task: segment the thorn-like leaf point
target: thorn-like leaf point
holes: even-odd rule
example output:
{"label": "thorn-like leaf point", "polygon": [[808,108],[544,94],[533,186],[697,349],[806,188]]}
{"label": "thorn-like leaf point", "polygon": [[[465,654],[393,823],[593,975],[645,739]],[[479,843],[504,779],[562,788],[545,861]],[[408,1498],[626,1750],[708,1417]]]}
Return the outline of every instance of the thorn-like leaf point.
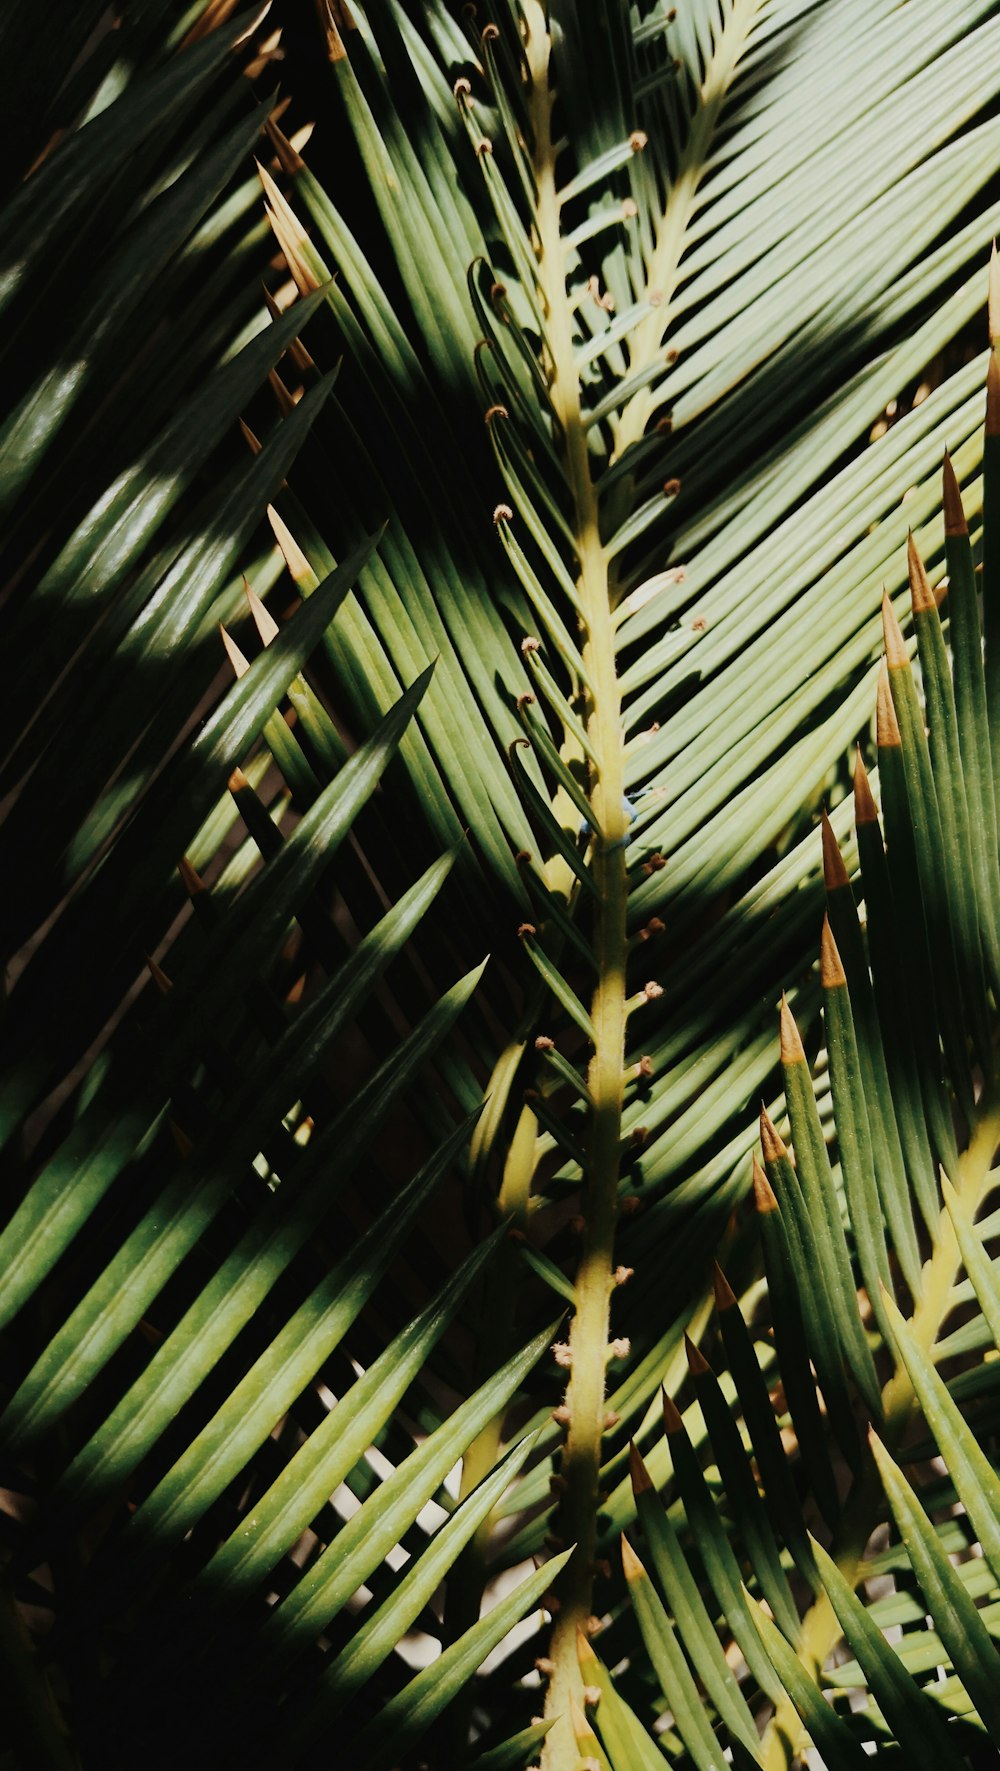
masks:
{"label": "thorn-like leaf point", "polygon": [[900,748],[902,741],[891,692],[887,665],[883,662],[878,681],[876,711],[876,735],[879,749]]}
{"label": "thorn-like leaf point", "polygon": [[968,531],[959,484],[947,449],[944,453],[942,470],[944,523],[946,535],[967,535]]}
{"label": "thorn-like leaf point", "polygon": [[685,1351],[690,1372],[695,1378],[703,1376],[711,1372],[711,1367],[698,1347],[697,1347],[685,1333],[684,1339]]}
{"label": "thorn-like leaf point", "polygon": [[857,825],[877,822],[878,812],[871,789],[869,780],[859,746],[856,753],[854,776],[854,799],[855,821]]}
{"label": "thorn-like leaf point", "polygon": [[624,1533],[621,1538],[621,1556],[624,1575],[627,1581],[634,1581],[643,1577],[646,1571],[643,1564],[636,1554]]}
{"label": "thorn-like leaf point", "polygon": [[278,624],[248,581],[244,576],[243,583],[249,609],[261,640],[265,647],[271,644],[279,632]]}
{"label": "thorn-like leaf point", "polygon": [[899,624],[888,595],[884,593],[882,603],[882,618],[886,661],[890,670],[908,668],[908,659],[905,644]]}
{"label": "thorn-like leaf point", "polygon": [[271,369],[268,375],[268,383],[274,394],[280,415],[284,418],[289,417],[295,408],[296,400],[275,369]]}
{"label": "thorn-like leaf point", "polygon": [[737,1304],[737,1299],[720,1265],[716,1261],[713,1265],[713,1286],[716,1309],[720,1312],[734,1308]]}
{"label": "thorn-like leaf point", "polygon": [[241,432],[252,453],[256,455],[260,453],[262,448],[262,444],[255,434],[241,417],[239,423]]}
{"label": "thorn-like leaf point", "polygon": [[178,871],[183,885],[188,894],[192,898],[206,889],[200,876],[185,855],[178,864]]}
{"label": "thorn-like leaf point", "polygon": [[821,983],[824,989],[832,989],[846,986],[846,977],[828,916],[824,915],[822,928],[820,961]]}
{"label": "thorn-like leaf point", "polygon": [[786,1066],[799,1062],[805,1062],[805,1052],[797,1026],[784,993],[782,993],[780,1012],[780,1049],[781,1063]]}
{"label": "thorn-like leaf point", "polygon": [[762,1104],[760,1116],[760,1137],[765,1163],[770,1163],[787,1157],[787,1149],[767,1111]]}
{"label": "thorn-like leaf point", "polygon": [[936,600],[925,568],[911,531],[908,535],[907,548],[908,576],[911,594],[911,605],[915,615],[937,607]]}
{"label": "thorn-like leaf point", "polygon": [[684,1431],[682,1418],[673,1401],[667,1391],[662,1389],[662,1405],[665,1431],[669,1437]]}
{"label": "thorn-like leaf point", "polygon": [[1000,259],[998,255],[996,239],[992,243],[989,267],[988,306],[988,332],[991,345],[995,345],[1000,338]]}
{"label": "thorn-like leaf point", "polygon": [[267,515],[278,546],[290,574],[297,584],[315,579],[308,561],[281,517],[273,506],[268,506]]}
{"label": "thorn-like leaf point", "polygon": [[985,437],[1000,436],[1000,366],[995,355],[991,354],[988,364],[987,375],[987,389],[985,431]]}
{"label": "thorn-like leaf point", "polygon": [[320,289],[322,285],[309,266],[306,255],[311,247],[308,236],[291,207],[283,196],[267,169],[258,161],[256,166],[265,195],[265,213],[300,295],[305,295]]}
{"label": "thorn-like leaf point", "polygon": [[241,678],[246,675],[250,668],[250,664],[235,641],[230,636],[224,626],[220,622],[219,627],[224,647],[237,679]]}
{"label": "thorn-like leaf point", "polygon": [[577,1658],[582,1667],[589,1665],[589,1661],[595,1661],[596,1655],[588,1641],[582,1629],[577,1629]]}
{"label": "thorn-like leaf point", "polygon": [[[575,1696],[570,1694],[570,1711],[573,1729],[578,1745],[582,1745],[596,1740],[596,1736],[591,1726]],[[592,1760],[593,1764],[597,1765],[598,1761]]]}
{"label": "thorn-like leaf point", "polygon": [[629,1470],[633,1493],[637,1496],[642,1493],[652,1491],[653,1484],[643,1459],[634,1441],[630,1439],[629,1448]]}
{"label": "thorn-like leaf point", "polygon": [[296,176],[305,169],[305,163],[290,142],[279,128],[275,119],[276,113],[272,113],[265,123],[265,132],[277,158],[282,171],[289,176]]}
{"label": "thorn-like leaf point", "polygon": [[172,982],[167,975],[153,957],[146,955],[146,964],[151,980],[161,995],[167,996],[172,988]]}
{"label": "thorn-like leaf point", "polygon": [[824,806],[821,815],[822,847],[824,871],[824,883],[827,893],[849,885],[849,876],[830,820]]}
{"label": "thorn-like leaf point", "polygon": [[754,1153],[753,1160],[753,1177],[754,1199],[757,1212],[763,1214],[778,1210],[778,1202],[764,1170]]}

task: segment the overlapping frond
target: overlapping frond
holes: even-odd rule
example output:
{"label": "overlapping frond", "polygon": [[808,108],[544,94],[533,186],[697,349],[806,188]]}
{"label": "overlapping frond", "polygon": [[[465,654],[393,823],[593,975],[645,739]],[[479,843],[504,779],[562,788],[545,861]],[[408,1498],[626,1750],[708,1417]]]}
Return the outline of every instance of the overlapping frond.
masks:
{"label": "overlapping frond", "polygon": [[[1000,1740],[996,1695],[997,1509],[1000,1486],[992,1451],[990,1363],[969,1367],[962,1355],[996,1349],[990,1196],[997,1184],[996,1005],[992,959],[996,801],[991,750],[995,572],[984,569],[985,653],[973,556],[958,483],[948,456],[944,467],[946,577],[935,591],[911,537],[909,573],[919,678],[888,598],[877,714],[879,808],[859,752],[854,797],[862,914],[830,824],[824,830],[827,907],[820,954],[824,1049],[832,1091],[834,1147],[828,1152],[805,1050],[788,1004],[781,1008],[781,1055],[789,1139],[764,1110],[754,1184],[767,1284],[767,1316],[749,1324],[734,1291],[717,1268],[715,1298],[721,1377],[689,1341],[690,1396],[684,1414],[667,1399],[664,1434],[645,1461],[633,1445],[632,1478],[647,1565],[624,1537],[625,1576],[665,1704],[692,1764],[717,1766],[731,1743],[764,1767],[812,1742],[829,1767],[861,1766],[863,1744],[898,1747],[912,1765],[979,1763],[980,1742]],[[722,1617],[745,1662],[739,1695],[722,1676],[715,1619]],[[995,370],[991,369],[984,495],[990,519],[995,498]],[[612,1766],[629,1763],[600,1719],[595,1723]],[[689,1539],[682,1543],[665,1507],[679,1498]],[[692,1676],[701,1678],[715,1714],[692,1702]]]}
{"label": "overlapping frond", "polygon": [[[168,1687],[213,1705],[205,1756],[306,1763],[335,1737],[366,1763],[742,1764],[809,1734],[831,1766],[921,1734],[918,1678],[944,1672],[921,1732],[959,1755],[973,1705],[988,1728],[978,1565],[946,1558],[992,1490],[955,1406],[993,1418],[989,1370],[947,1363],[995,1344],[998,1307],[973,1189],[987,1187],[996,988],[997,647],[984,672],[966,516],[978,546],[982,359],[970,323],[997,217],[999,19],[988,0],[373,1],[319,8],[330,100],[311,146],[266,87],[277,37],[223,2],[114,31],[83,7],[57,57],[66,83],[36,105],[2,249],[10,1024],[18,1029],[0,1096],[16,1178],[0,1244],[11,1324],[1,1429],[28,1514],[15,1559],[18,1597],[56,1603],[52,1660],[75,1669],[67,1703],[85,1740],[149,1754],[149,1713]],[[918,1406],[958,1447],[936,1506],[913,1499],[902,1433]],[[843,796],[849,746],[867,728],[884,636],[877,802]],[[836,1619],[855,1661],[827,1681],[867,1686],[860,1720],[829,1704],[817,1679]],[[898,622],[909,529],[929,748]],[[891,1497],[897,1542],[860,1565],[874,1520],[855,1522],[844,1486]],[[757,1231],[731,1217],[751,1193],[749,1104],[765,1096]],[[946,444],[964,490],[942,547],[932,477]],[[810,972],[825,867],[829,917],[820,979]],[[690,1349],[718,1315],[725,1371]],[[896,1591],[865,1604],[859,1578],[903,1569]],[[773,1343],[755,1331],[760,1236]],[[196,1751],[183,1715],[164,1733],[163,1758]],[[810,1069],[801,1040],[824,1008],[825,1058]],[[58,1764],[46,1698],[26,1723]],[[545,1601],[551,1638],[510,1624]],[[949,1259],[931,1335],[922,1296]],[[0,42],[21,43],[25,8],[0,24]]]}

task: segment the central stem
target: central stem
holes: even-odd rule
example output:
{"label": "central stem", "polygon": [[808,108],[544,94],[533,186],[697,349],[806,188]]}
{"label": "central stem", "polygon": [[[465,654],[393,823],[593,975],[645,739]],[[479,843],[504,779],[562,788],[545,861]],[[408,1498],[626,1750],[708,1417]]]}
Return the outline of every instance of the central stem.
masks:
{"label": "central stem", "polygon": [[578,1752],[569,1713],[571,1697],[582,1702],[576,1632],[587,1629],[591,1615],[608,1347],[618,1189],[626,1015],[626,812],[620,703],[606,551],[600,538],[597,497],[591,474],[566,290],[551,118],[554,97],[549,78],[550,42],[542,6],[531,0],[524,8],[537,211],[538,272],[546,313],[551,402],[562,435],[573,510],[579,594],[585,632],[583,659],[591,691],[586,730],[595,760],[590,793],[594,839],[592,870],[597,893],[594,951],[597,979],[591,1010],[595,1044],[586,1079],[593,1102],[585,1155],[582,1249],[575,1282],[575,1311],[569,1335],[570,1376],[566,1394],[567,1430],[561,1465],[560,1533],[577,1547],[558,1586],[546,1715],[556,1720],[544,1744],[544,1771],[576,1771]]}

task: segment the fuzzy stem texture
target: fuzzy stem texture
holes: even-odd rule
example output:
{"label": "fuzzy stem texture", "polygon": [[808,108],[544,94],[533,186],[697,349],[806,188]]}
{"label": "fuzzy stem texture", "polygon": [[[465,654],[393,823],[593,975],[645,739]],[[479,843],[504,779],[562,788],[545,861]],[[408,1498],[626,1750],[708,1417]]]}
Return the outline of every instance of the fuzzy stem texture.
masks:
{"label": "fuzzy stem texture", "polygon": [[550,399],[564,440],[565,464],[571,491],[584,628],[584,662],[592,690],[586,725],[594,761],[590,793],[594,839],[592,867],[597,896],[594,942],[597,982],[591,1007],[595,1041],[587,1079],[592,1100],[582,1206],[582,1248],[575,1281],[576,1307],[569,1334],[570,1371],[565,1403],[569,1416],[560,1473],[563,1483],[559,1533],[577,1547],[559,1583],[550,1657],[553,1664],[545,1715],[556,1719],[542,1755],[545,1771],[576,1771],[578,1752],[569,1714],[571,1697],[582,1702],[582,1682],[577,1659],[577,1632],[588,1628],[593,1606],[594,1565],[618,1191],[626,1012],[626,832],[622,733],[607,555],[600,536],[597,497],[590,470],[566,288],[551,123],[550,40],[542,7],[531,0],[524,8],[534,169],[538,199],[536,219],[539,274],[546,312]]}

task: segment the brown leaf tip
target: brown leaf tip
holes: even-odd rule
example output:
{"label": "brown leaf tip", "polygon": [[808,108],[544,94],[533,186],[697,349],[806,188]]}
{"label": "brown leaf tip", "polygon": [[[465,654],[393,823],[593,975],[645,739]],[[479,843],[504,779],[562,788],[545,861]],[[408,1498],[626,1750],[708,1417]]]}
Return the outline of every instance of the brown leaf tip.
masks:
{"label": "brown leaf tip", "polygon": [[766,1107],[762,1106],[760,1117],[760,1137],[765,1163],[770,1163],[787,1158],[787,1149],[767,1111]]}
{"label": "brown leaf tip", "polygon": [[653,1490],[653,1483],[642,1457],[634,1441],[629,1442],[629,1469],[633,1492],[636,1496]]}
{"label": "brown leaf tip", "polygon": [[[578,1743],[592,1740],[596,1737],[575,1695],[570,1694],[570,1714],[575,1737]],[[598,1761],[592,1759],[591,1763],[599,1770]],[[582,1760],[581,1764],[586,1764],[587,1760]]]}
{"label": "brown leaf tip", "polygon": [[146,954],[145,959],[150,978],[159,993],[164,996],[168,995],[172,988],[172,982],[153,956]]}
{"label": "brown leaf tip", "polygon": [[716,1261],[713,1265],[713,1284],[715,1304],[717,1311],[722,1312],[736,1307],[737,1299],[720,1265]]}
{"label": "brown leaf tip", "polygon": [[855,821],[857,825],[877,823],[878,815],[867,772],[862,756],[860,746],[857,747],[853,784],[854,788],[854,799]]}
{"label": "brown leaf tip", "polygon": [[229,634],[224,626],[220,622],[219,629],[226,653],[237,680],[246,675],[250,668],[249,662],[239,647]]}
{"label": "brown leaf tip", "polygon": [[245,575],[243,581],[246,599],[259,636],[264,646],[270,645],[279,634],[279,626],[261,599],[254,590]]}
{"label": "brown leaf tip", "polygon": [[907,552],[908,574],[911,596],[911,603],[914,614],[936,609],[936,602],[925,567],[918,550],[911,531],[907,541]]}
{"label": "brown leaf tip", "polygon": [[682,1418],[673,1401],[665,1389],[662,1392],[662,1404],[665,1430],[668,1436],[675,1436],[684,1431]]}
{"label": "brown leaf tip", "polygon": [[827,893],[849,886],[849,876],[830,820],[824,806],[821,815],[822,848],[824,871],[824,883]]}
{"label": "brown leaf tip", "polygon": [[959,484],[948,451],[944,451],[942,473],[944,520],[945,535],[967,535],[968,531]]}
{"label": "brown leaf tip", "polygon": [[846,986],[846,977],[828,916],[824,916],[821,938],[821,949],[820,960],[821,982],[824,989],[832,989]]}
{"label": "brown leaf tip", "polygon": [[786,1066],[805,1061],[805,1052],[797,1026],[786,997],[783,992],[780,1009],[780,1049],[781,1063]]}
{"label": "brown leaf tip", "polygon": [[985,432],[986,437],[994,437],[1000,434],[1000,364],[992,352],[988,363]]}
{"label": "brown leaf tip", "polygon": [[178,870],[181,880],[188,895],[192,898],[206,889],[200,876],[187,857],[183,856],[178,864]]}
{"label": "brown leaf tip", "polygon": [[753,1160],[753,1181],[755,1209],[762,1215],[778,1209],[778,1202],[764,1170],[754,1153]]}
{"label": "brown leaf tip", "polygon": [[265,131],[270,143],[274,150],[281,170],[288,176],[296,176],[305,169],[305,163],[297,151],[279,128],[276,119],[278,113],[273,113],[265,122]]}
{"label": "brown leaf tip", "polygon": [[582,1666],[596,1661],[597,1657],[584,1631],[578,1627],[576,1634],[576,1640],[578,1660]]}
{"label": "brown leaf tip", "polygon": [[989,268],[988,303],[988,332],[991,345],[995,345],[1000,337],[1000,259],[998,255],[996,239],[992,243]]}
{"label": "brown leaf tip", "polygon": [[892,695],[887,666],[884,660],[878,679],[876,707],[876,736],[879,749],[900,748],[902,741]]}
{"label": "brown leaf tip", "polygon": [[885,652],[887,662],[890,669],[906,668],[908,664],[906,648],[898,621],[889,598],[888,593],[884,593],[882,603],[882,616]]}
{"label": "brown leaf tip", "polygon": [[710,1373],[711,1367],[700,1350],[685,1333],[684,1342],[689,1369],[692,1375],[697,1378]]}
{"label": "brown leaf tip", "polygon": [[623,1532],[621,1539],[621,1553],[623,1572],[627,1582],[633,1582],[644,1577],[646,1570]]}

